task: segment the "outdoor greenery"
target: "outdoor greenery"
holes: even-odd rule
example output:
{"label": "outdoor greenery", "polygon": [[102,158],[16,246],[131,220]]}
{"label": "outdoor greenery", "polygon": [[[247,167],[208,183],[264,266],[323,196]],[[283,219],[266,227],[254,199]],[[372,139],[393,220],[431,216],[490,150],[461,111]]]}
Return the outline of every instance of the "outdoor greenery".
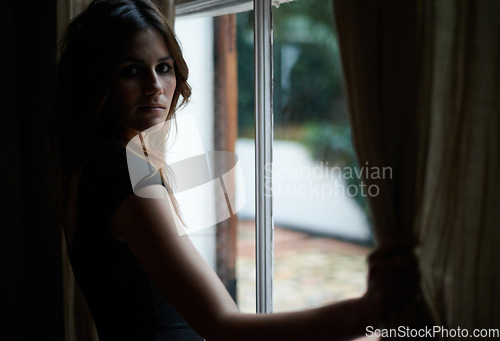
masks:
{"label": "outdoor greenery", "polygon": [[[273,105],[275,130],[274,135],[275,139],[295,140],[306,145],[315,159],[326,162],[330,165],[341,167],[356,167],[357,161],[352,145],[350,127],[344,97],[339,49],[337,43],[331,1],[319,0],[298,0],[283,4],[273,10],[274,47],[273,51],[274,71],[274,98]],[[253,136],[254,123],[253,54],[253,12],[237,14],[238,75],[239,79],[238,93],[239,97],[238,127],[240,136],[248,137]],[[368,212],[365,198],[359,195],[355,199],[360,206]],[[359,179],[351,179],[349,184],[359,185]]]}
{"label": "outdoor greenery", "polygon": [[[274,51],[274,113],[276,126],[313,122],[344,123],[346,119],[346,112],[343,97],[340,61],[333,23],[333,15],[330,2],[323,0],[309,0],[286,3],[273,11]],[[239,127],[241,133],[253,129],[253,11],[237,15],[237,30],[239,93]]]}

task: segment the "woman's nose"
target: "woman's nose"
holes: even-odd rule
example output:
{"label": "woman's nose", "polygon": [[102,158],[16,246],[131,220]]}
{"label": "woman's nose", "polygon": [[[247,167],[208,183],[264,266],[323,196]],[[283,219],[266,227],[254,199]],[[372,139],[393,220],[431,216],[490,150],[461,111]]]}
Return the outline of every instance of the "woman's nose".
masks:
{"label": "woman's nose", "polygon": [[157,95],[161,94],[162,90],[162,86],[161,85],[160,80],[156,72],[153,71],[148,73],[145,80],[144,89],[144,94],[147,95]]}

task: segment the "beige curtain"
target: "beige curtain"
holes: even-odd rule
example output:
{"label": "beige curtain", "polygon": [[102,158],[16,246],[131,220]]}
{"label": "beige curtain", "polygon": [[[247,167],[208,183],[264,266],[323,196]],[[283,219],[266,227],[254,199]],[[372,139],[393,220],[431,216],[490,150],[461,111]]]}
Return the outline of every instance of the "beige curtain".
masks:
{"label": "beige curtain", "polygon": [[370,201],[377,236],[403,231],[407,233],[411,231],[417,207],[415,179],[417,175],[417,155],[420,118],[417,114],[417,81],[420,71],[417,66],[420,59],[420,54],[417,37],[421,26],[418,16],[415,1],[346,1],[333,1],[343,68],[346,82],[348,101],[355,146],[361,167],[369,167],[374,171],[389,166],[393,173],[387,173],[379,179],[375,176],[364,179],[368,185],[373,186],[372,194],[379,190],[377,197]]}
{"label": "beige curtain", "polygon": [[380,188],[380,194],[370,199],[375,230],[379,238],[389,234],[412,233],[420,237],[421,245],[419,252],[422,275],[423,308],[430,312],[435,324],[448,328],[466,328],[471,334],[474,328],[500,328],[500,267],[495,263],[500,257],[500,206],[500,38],[500,2],[493,0],[438,0],[434,1],[362,0],[333,0],[355,146],[361,165],[393,168],[392,178],[365,180]]}
{"label": "beige curtain", "polygon": [[429,68],[428,89],[430,118],[426,178],[423,189],[423,204],[418,226],[423,243],[421,257],[423,276],[423,287],[426,301],[439,325],[467,328],[500,328],[500,267],[497,262],[500,258],[500,182],[500,77],[500,2],[494,0],[458,1],[449,0],[429,3],[424,12],[427,30],[423,39],[433,44],[428,50]]}

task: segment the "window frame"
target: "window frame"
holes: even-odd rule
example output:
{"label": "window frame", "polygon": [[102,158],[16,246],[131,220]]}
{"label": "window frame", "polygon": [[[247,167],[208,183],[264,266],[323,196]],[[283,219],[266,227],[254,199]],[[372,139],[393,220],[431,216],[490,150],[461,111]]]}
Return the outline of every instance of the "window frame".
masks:
{"label": "window frame", "polygon": [[226,14],[231,14],[253,10],[253,0],[176,0],[175,13],[176,17],[182,17],[191,16],[195,17],[204,16],[218,16]]}

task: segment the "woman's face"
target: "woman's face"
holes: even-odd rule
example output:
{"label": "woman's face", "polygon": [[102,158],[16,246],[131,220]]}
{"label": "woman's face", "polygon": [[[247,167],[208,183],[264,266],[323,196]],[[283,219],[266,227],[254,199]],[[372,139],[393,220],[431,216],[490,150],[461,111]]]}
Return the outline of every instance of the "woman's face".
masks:
{"label": "woman's face", "polygon": [[166,120],[176,85],[176,80],[174,68],[174,61],[161,34],[153,29],[146,29],[133,37],[127,44],[115,70],[109,99],[112,113],[122,125],[136,130],[143,131]]}

